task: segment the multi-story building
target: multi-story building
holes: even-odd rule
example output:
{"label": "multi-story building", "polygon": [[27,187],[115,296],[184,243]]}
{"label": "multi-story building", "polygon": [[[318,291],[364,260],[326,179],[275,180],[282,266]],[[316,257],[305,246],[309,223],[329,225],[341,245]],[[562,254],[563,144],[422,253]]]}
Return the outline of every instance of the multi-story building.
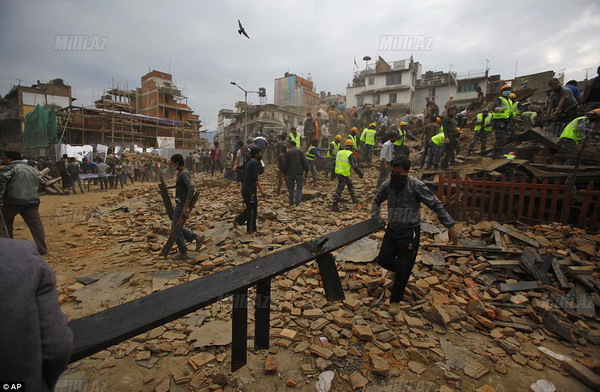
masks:
{"label": "multi-story building", "polygon": [[306,113],[311,112],[313,106],[317,105],[319,98],[319,94],[314,91],[314,85],[309,75],[307,79],[286,72],[282,78],[275,79],[274,100],[275,105],[282,107],[288,107],[292,108],[300,113]]}
{"label": "multi-story building", "polygon": [[21,151],[21,147],[25,128],[25,119],[26,115],[33,111],[38,104],[46,109],[53,106],[57,109],[66,108],[70,107],[75,99],[72,96],[71,86],[65,84],[62,79],[53,79],[47,83],[43,83],[38,80],[36,84],[29,86],[24,86],[20,85],[14,86],[6,96],[0,100],[0,149],[8,149]]}
{"label": "multi-story building", "polygon": [[355,74],[352,84],[346,88],[346,101],[347,107],[360,106],[366,103],[374,105],[376,109],[382,108],[388,104],[392,104],[392,111],[397,111],[411,108],[413,103],[416,85],[421,77],[421,63],[413,61],[412,56],[410,59],[395,61],[389,64],[380,56],[373,69],[368,67],[366,69]]}

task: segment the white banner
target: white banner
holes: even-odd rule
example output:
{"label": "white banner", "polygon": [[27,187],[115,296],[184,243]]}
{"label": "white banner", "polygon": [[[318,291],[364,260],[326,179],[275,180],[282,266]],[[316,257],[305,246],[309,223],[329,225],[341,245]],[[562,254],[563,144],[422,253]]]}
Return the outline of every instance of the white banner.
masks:
{"label": "white banner", "polygon": [[157,140],[158,148],[175,148],[175,138],[173,137],[163,137],[157,136]]}

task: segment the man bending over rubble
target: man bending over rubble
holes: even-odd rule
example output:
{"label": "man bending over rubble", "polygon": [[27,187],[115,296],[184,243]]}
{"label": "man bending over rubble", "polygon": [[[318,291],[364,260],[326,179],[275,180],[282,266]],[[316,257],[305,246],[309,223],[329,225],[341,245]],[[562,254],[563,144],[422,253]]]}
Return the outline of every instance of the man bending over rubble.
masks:
{"label": "man bending over rubble", "polygon": [[410,160],[404,156],[400,156],[392,161],[391,178],[382,183],[374,197],[371,214],[373,218],[379,217],[381,204],[388,199],[388,217],[387,228],[376,261],[380,266],[392,272],[393,278],[393,285],[391,289],[389,312],[392,316],[398,314],[400,309],[400,302],[403,298],[405,288],[416,259],[420,238],[420,208],[423,203],[437,213],[438,217],[443,225],[449,229],[448,234],[449,240],[456,245],[458,234],[454,226],[454,221],[435,194],[421,181],[413,177],[408,176],[411,164]]}

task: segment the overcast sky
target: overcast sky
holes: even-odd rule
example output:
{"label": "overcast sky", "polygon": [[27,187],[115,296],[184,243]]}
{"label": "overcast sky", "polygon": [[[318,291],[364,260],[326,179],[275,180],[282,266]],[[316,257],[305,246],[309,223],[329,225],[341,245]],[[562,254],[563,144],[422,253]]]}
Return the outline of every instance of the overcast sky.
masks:
{"label": "overcast sky", "polygon": [[[469,72],[484,71],[488,60],[491,74],[500,74],[506,79],[514,77],[517,64],[517,75],[553,70],[558,74],[564,70],[567,79],[584,80],[587,67],[591,79],[600,63],[600,2],[596,0],[544,1],[346,1],[134,1],[0,0],[0,95],[4,96],[21,78],[23,86],[60,77],[72,87],[77,105],[89,106],[114,82],[115,86],[132,89],[141,86],[140,77],[153,69],[172,73],[176,85],[189,97],[188,104],[200,117],[209,130],[216,129],[218,111],[222,108],[234,109],[234,103],[244,98],[243,92],[229,83],[234,81],[247,90],[267,89],[267,103],[273,103],[274,79],[288,72],[312,78],[317,90],[343,94],[355,71],[354,60],[363,69],[366,54],[375,60],[378,54],[389,62],[413,57],[422,64],[423,70]],[[88,36],[90,48],[96,35],[100,50],[84,51],[55,51],[56,36]],[[380,46],[382,36],[412,36],[416,44],[407,50],[386,50]],[[242,22],[251,39],[238,35],[237,19]],[[250,94],[249,101],[258,104],[258,96]]]}

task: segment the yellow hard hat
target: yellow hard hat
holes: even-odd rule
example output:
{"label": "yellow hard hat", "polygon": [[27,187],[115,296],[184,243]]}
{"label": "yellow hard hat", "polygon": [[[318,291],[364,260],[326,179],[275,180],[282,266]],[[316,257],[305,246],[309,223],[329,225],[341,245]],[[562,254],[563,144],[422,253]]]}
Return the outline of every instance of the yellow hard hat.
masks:
{"label": "yellow hard hat", "polygon": [[398,125],[403,126],[409,125],[405,122],[402,122]]}
{"label": "yellow hard hat", "polygon": [[506,84],[501,87],[501,91],[507,89],[509,89],[510,91],[511,87],[511,86],[507,84]]}
{"label": "yellow hard hat", "polygon": [[344,116],[341,114],[337,116],[337,120],[344,120]]}
{"label": "yellow hard hat", "polygon": [[341,141],[342,140],[342,136],[340,135],[336,135],[335,138],[336,140]]}
{"label": "yellow hard hat", "polygon": [[376,123],[372,122],[374,123],[369,124],[369,126],[376,126]]}
{"label": "yellow hard hat", "polygon": [[516,98],[516,94],[512,93],[510,94],[509,95],[510,100],[511,99]]}
{"label": "yellow hard hat", "polygon": [[345,145],[348,146],[353,146],[354,144],[354,143],[351,139],[347,139],[345,142]]}

